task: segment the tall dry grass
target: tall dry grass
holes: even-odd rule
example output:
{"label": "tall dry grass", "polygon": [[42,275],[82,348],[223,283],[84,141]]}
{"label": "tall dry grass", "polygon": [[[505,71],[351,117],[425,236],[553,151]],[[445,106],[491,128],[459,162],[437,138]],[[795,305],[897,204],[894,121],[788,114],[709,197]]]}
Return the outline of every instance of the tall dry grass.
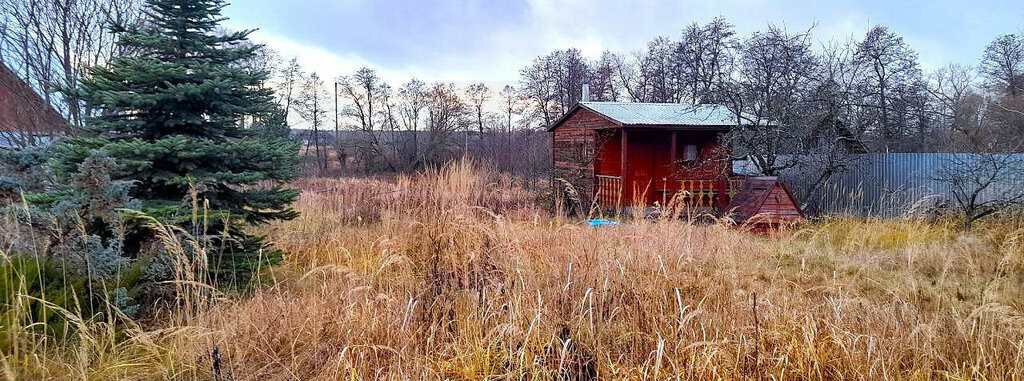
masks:
{"label": "tall dry grass", "polygon": [[[1024,228],[997,222],[964,236],[955,224],[912,220],[889,221],[827,220],[774,236],[751,235],[722,224],[694,224],[678,219],[634,220],[618,226],[590,228],[575,220],[549,214],[542,203],[507,179],[465,161],[422,174],[391,179],[308,179],[299,184],[306,190],[296,206],[303,214],[299,219],[270,226],[263,231],[288,255],[283,265],[262,273],[264,287],[242,295],[213,299],[199,312],[170,314],[157,328],[137,329],[147,344],[120,343],[123,372],[92,373],[121,378],[148,378],[261,380],[354,379],[572,379],[1021,379],[1024,365]],[[86,366],[74,375],[86,375],[97,366]]]}
{"label": "tall dry grass", "polygon": [[759,378],[792,379],[1020,378],[1024,371],[1023,230],[997,225],[965,237],[951,224],[914,221],[829,220],[773,237],[754,236],[720,225],[697,225],[673,219],[635,221],[616,227],[588,228],[575,221],[549,216],[532,198],[498,176],[463,162],[430,173],[393,180],[309,180],[298,206],[304,216],[266,231],[289,255],[284,265],[271,271],[271,287],[217,305],[191,323],[202,333],[175,338],[180,362],[206,357],[217,347],[234,379],[469,379],[502,378],[706,379]]}
{"label": "tall dry grass", "polygon": [[[158,238],[166,244],[168,253],[173,254],[173,267],[176,277],[170,282],[177,293],[172,317],[157,326],[148,326],[134,320],[119,309],[110,294],[98,302],[83,289],[85,284],[72,284],[68,279],[70,268],[60,268],[65,277],[50,273],[46,264],[61,260],[46,257],[43,246],[55,237],[41,237],[39,231],[25,228],[19,221],[31,217],[26,203],[19,208],[6,210],[0,217],[0,270],[0,301],[0,338],[0,377],[7,380],[70,379],[92,380],[178,378],[185,375],[198,376],[206,373],[198,371],[194,362],[180,362],[169,338],[190,333],[187,321],[194,321],[196,311],[205,311],[216,296],[206,276],[205,253],[210,250],[195,234],[147,217]],[[111,292],[101,281],[89,279],[94,292]],[[78,228],[68,234],[87,236],[84,224],[80,222]]]}
{"label": "tall dry grass", "polygon": [[[155,237],[168,257],[171,278],[157,284],[169,288],[173,297],[152,308],[158,313],[144,321],[137,321],[120,309],[114,281],[78,274],[84,270],[68,263],[69,258],[55,258],[44,249],[56,240],[87,239],[89,235],[84,222],[79,219],[73,229],[58,232],[29,228],[31,219],[46,215],[32,213],[26,200],[18,207],[0,209],[0,326],[0,376],[7,380],[48,379],[116,380],[125,379],[204,379],[212,373],[219,377],[218,370],[199,369],[197,361],[180,361],[173,338],[196,333],[192,323],[215,303],[228,301],[217,289],[209,273],[209,255],[218,251],[208,238],[209,204],[200,201],[194,188],[191,192],[192,231],[168,224],[136,211],[121,210],[153,231]],[[128,264],[123,263],[117,278],[133,271]],[[59,233],[67,236],[47,236]]]}

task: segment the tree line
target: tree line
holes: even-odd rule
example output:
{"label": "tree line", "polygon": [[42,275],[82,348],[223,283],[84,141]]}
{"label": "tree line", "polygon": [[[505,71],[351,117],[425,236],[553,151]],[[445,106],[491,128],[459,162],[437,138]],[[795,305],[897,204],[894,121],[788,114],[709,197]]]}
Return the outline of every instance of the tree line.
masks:
{"label": "tree line", "polygon": [[558,50],[539,57],[521,71],[520,93],[530,100],[531,114],[549,124],[579,101],[583,85],[588,83],[593,101],[718,104],[731,108],[741,126],[728,136],[738,155],[750,158],[764,174],[773,174],[798,164],[789,154],[837,151],[852,152],[913,152],[1014,151],[1023,127],[1021,89],[1024,82],[1024,33],[1013,33],[995,37],[980,55],[977,65],[952,64],[933,70],[922,70],[917,53],[902,37],[886,26],[873,26],[864,35],[844,41],[816,41],[812,29],[793,31],[772,25],[743,37],[737,34],[733,25],[721,17],[704,24],[694,23],[684,27],[678,39],[659,37],[649,42],[645,49],[630,53],[605,52],[597,59],[586,59],[577,48]]}
{"label": "tree line", "polygon": [[845,41],[817,41],[812,29],[793,31],[773,25],[741,37],[724,17],[705,23],[693,23],[682,29],[679,38],[657,37],[640,50],[628,53],[606,51],[596,58],[586,58],[578,48],[559,49],[538,57],[520,70],[520,80],[496,90],[480,82],[460,87],[451,82],[428,83],[415,79],[399,84],[388,84],[370,67],[326,81],[314,73],[304,73],[295,58],[283,64],[278,57],[275,84],[282,107],[307,126],[307,147],[322,173],[332,161],[349,160],[366,172],[414,170],[467,153],[498,163],[504,170],[541,174],[550,149],[542,130],[581,100],[584,84],[588,86],[591,101],[722,104],[735,113],[738,127],[726,136],[737,158],[749,159],[760,172],[771,175],[799,167],[824,178],[843,170],[848,154],[874,152],[1010,152],[1020,150],[1016,144],[1024,130],[1024,73],[1024,33],[1013,33],[995,37],[979,56],[977,65],[950,64],[933,70],[924,70],[913,47],[890,28],[878,25]]}
{"label": "tree line", "polygon": [[288,120],[303,128],[296,131],[296,137],[302,140],[314,175],[343,171],[369,173],[414,171],[464,155],[479,157],[493,163],[504,172],[538,175],[545,167],[547,153],[540,125],[528,112],[528,100],[511,84],[495,90],[480,82],[460,87],[453,82],[427,82],[414,78],[400,84],[390,85],[372,68],[361,68],[351,74],[325,80],[318,73],[304,71],[296,58],[286,60],[268,49],[273,59],[266,61],[268,71],[275,73],[269,85],[277,90],[279,106],[288,113]]}
{"label": "tree line", "polygon": [[[412,171],[464,154],[480,156],[507,171],[536,174],[544,171],[549,142],[540,131],[580,101],[583,87],[587,83],[592,101],[721,104],[735,112],[739,126],[726,136],[737,157],[750,160],[762,173],[773,175],[792,168],[813,168],[823,176],[842,170],[847,154],[869,152],[1016,152],[1024,126],[1024,33],[997,35],[980,54],[976,65],[952,64],[932,70],[923,70],[913,47],[891,29],[879,25],[844,41],[816,41],[812,29],[792,31],[773,25],[741,37],[727,19],[716,18],[704,23],[690,23],[675,38],[657,37],[636,52],[605,52],[592,59],[573,47],[538,56],[519,71],[519,81],[495,90],[482,83],[459,86],[452,82],[427,82],[415,79],[399,84],[386,83],[373,68],[365,68],[331,79],[304,71],[296,58],[287,59],[264,46],[245,65],[272,73],[264,85],[277,91],[275,100],[289,123],[305,129],[296,136],[304,140],[314,173],[324,173],[345,163],[364,173]],[[132,55],[131,46],[116,44],[109,25],[135,25],[145,22],[137,0],[2,0],[7,10],[0,19],[0,58],[18,71],[76,126],[93,111],[80,102],[69,101],[60,88],[74,88],[86,67],[105,64],[114,56]]]}

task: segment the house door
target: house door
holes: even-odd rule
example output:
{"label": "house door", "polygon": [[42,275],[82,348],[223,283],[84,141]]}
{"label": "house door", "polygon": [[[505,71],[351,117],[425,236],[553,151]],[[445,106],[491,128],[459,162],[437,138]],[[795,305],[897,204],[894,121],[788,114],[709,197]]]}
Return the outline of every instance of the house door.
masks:
{"label": "house door", "polygon": [[628,170],[630,182],[628,191],[633,197],[625,202],[630,204],[641,201],[646,205],[653,203],[655,191],[659,186],[655,180],[655,161],[657,141],[654,136],[648,134],[634,133],[629,136],[627,153],[628,157]]}

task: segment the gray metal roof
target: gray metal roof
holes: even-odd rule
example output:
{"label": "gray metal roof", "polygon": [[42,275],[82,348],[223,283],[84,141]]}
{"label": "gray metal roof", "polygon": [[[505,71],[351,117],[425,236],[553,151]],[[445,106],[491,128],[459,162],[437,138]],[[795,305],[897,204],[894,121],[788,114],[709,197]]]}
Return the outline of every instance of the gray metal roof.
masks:
{"label": "gray metal roof", "polygon": [[641,103],[619,102],[580,102],[580,106],[614,120],[624,125],[670,125],[693,126],[731,126],[736,125],[736,116],[727,108],[720,105],[697,105],[673,103]]}

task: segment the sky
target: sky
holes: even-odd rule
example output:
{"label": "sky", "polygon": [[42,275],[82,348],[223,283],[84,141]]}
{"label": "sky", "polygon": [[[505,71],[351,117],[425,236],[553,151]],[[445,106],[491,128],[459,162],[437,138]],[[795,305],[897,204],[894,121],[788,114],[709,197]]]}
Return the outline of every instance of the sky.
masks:
{"label": "sky", "polygon": [[641,1],[619,0],[299,0],[233,0],[225,10],[228,28],[258,28],[251,38],[272,47],[286,57],[296,57],[306,70],[318,72],[324,79],[350,74],[362,66],[374,68],[393,86],[414,77],[427,81],[451,81],[461,84],[476,82],[490,83],[492,88],[518,80],[518,71],[536,57],[556,49],[578,48],[589,57],[598,57],[602,51],[631,52],[644,48],[654,37],[665,36],[677,40],[683,28],[692,22],[704,23],[719,15],[733,23],[741,37],[774,23],[794,32],[811,28],[816,41],[859,39],[871,25],[885,25],[902,36],[918,53],[923,68],[927,70],[953,63],[976,65],[984,46],[997,35],[1024,31],[1024,7],[1014,1],[937,0],[933,1],[801,1],[723,0],[718,1],[664,0]]}

